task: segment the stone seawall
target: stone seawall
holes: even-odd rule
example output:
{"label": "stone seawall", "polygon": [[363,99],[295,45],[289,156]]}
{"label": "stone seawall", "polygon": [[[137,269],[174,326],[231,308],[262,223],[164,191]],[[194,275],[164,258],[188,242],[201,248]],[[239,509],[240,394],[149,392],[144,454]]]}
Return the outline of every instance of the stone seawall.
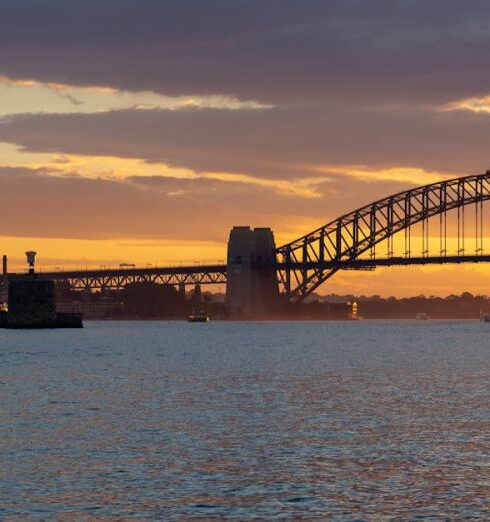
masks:
{"label": "stone seawall", "polygon": [[82,318],[79,314],[59,313],[56,310],[55,287],[54,281],[38,279],[34,276],[28,276],[21,279],[14,279],[9,282],[8,297],[8,312],[0,314],[0,327],[14,329],[65,328],[83,328]]}

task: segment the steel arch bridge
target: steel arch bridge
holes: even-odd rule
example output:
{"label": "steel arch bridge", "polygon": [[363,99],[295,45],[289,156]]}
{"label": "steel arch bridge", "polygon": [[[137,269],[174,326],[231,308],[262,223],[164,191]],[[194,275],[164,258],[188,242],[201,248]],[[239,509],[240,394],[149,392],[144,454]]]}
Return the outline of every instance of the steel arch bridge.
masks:
{"label": "steel arch bridge", "polygon": [[[281,292],[289,301],[298,302],[302,300],[341,269],[369,269],[377,266],[490,261],[490,256],[483,255],[483,202],[490,199],[490,170],[483,174],[461,177],[430,184],[394,194],[347,213],[327,224],[291,242],[276,249],[278,276]],[[474,255],[465,255],[465,207],[475,204],[475,245]],[[457,210],[457,256],[447,256],[447,213],[453,209]],[[437,256],[429,256],[429,219],[439,215],[439,252]],[[412,226],[422,224],[422,257],[412,257]],[[393,236],[399,232],[404,232],[405,255],[394,257],[393,252]],[[383,259],[376,258],[376,246],[383,242],[387,242],[387,256]]]}
{"label": "steel arch bridge", "polygon": [[[461,177],[430,184],[393,194],[345,214],[325,225],[275,250],[275,264],[255,268],[276,271],[280,293],[284,300],[291,302],[300,302],[340,270],[370,270],[380,266],[402,266],[428,264],[476,262],[490,262],[490,255],[485,255],[483,248],[483,202],[490,199],[490,170],[483,174]],[[132,283],[150,282],[184,287],[188,285],[227,284],[228,268],[226,264],[173,267],[106,269],[40,273],[40,277],[66,283],[76,290],[119,290]],[[475,205],[474,238],[475,249],[470,256],[465,248],[465,207]],[[449,255],[447,245],[447,214],[454,209],[457,213],[457,255]],[[429,220],[438,216],[438,232],[439,248],[436,256],[429,251]],[[412,228],[416,225],[422,228],[422,247],[421,256],[413,256]],[[393,238],[398,233],[402,233],[404,242],[404,255],[394,255]],[[385,241],[387,245],[385,257],[379,257],[376,247]],[[1,278],[3,284],[20,274],[9,274]]]}

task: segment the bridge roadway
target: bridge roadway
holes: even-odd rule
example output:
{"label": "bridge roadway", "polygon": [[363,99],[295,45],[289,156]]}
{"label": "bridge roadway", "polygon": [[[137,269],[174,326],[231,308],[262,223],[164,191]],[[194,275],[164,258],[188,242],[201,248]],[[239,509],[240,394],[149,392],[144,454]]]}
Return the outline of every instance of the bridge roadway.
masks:
{"label": "bridge roadway", "polygon": [[[226,284],[226,265],[196,265],[189,266],[178,266],[147,268],[113,269],[105,269],[70,271],[39,272],[37,277],[61,282],[66,281],[76,290],[123,289],[127,284],[142,282],[150,282],[177,286],[182,285],[189,285]],[[8,278],[15,278],[21,274],[9,274]]]}
{"label": "bridge roadway", "polygon": [[[119,290],[132,283],[143,282],[150,282],[178,286],[218,284],[226,285],[227,279],[227,266],[220,264],[201,265],[120,269],[106,269],[71,271],[39,272],[38,277],[59,282],[67,282],[76,290],[99,290],[104,289]],[[320,262],[305,262],[277,263],[275,266],[278,271],[296,270],[309,271],[338,270],[373,270],[377,267],[390,266],[404,266],[438,264],[450,264],[490,262],[490,255],[458,255],[454,256],[394,257],[376,259],[332,260]],[[9,274],[8,279],[23,276],[26,274]]]}
{"label": "bridge roadway", "polygon": [[294,262],[287,264],[285,263],[277,265],[279,269],[310,270],[329,270],[333,269],[346,270],[372,270],[378,267],[389,266],[405,266],[435,264],[452,264],[471,263],[490,262],[490,255],[466,255],[456,256],[429,256],[417,257],[395,256],[387,258],[371,259],[372,258],[348,260],[335,260],[320,262],[310,262],[300,263]]}

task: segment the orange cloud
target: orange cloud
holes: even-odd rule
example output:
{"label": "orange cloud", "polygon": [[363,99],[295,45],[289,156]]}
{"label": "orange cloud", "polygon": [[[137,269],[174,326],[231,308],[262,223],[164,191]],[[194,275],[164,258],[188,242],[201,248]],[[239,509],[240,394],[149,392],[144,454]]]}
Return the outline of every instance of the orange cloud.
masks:
{"label": "orange cloud", "polygon": [[[0,145],[0,150],[3,158],[8,158],[5,166],[19,166],[34,169],[42,169],[48,176],[70,176],[75,175],[90,179],[118,180],[122,181],[139,177],[157,177],[179,179],[204,179],[217,180],[222,182],[254,185],[269,189],[282,195],[306,198],[318,198],[323,195],[316,188],[330,181],[328,177],[313,177],[294,179],[272,179],[231,172],[201,172],[190,169],[174,167],[162,162],[148,162],[139,158],[128,158],[112,156],[96,156],[65,154],[33,153],[26,152],[15,146],[6,143]],[[177,192],[172,195],[178,195],[182,192]]]}
{"label": "orange cloud", "polygon": [[441,107],[441,111],[467,111],[475,113],[490,113],[490,95],[484,95],[486,96],[465,98],[454,102],[449,103]]}
{"label": "orange cloud", "polygon": [[242,100],[233,96],[219,95],[167,96],[150,90],[140,91],[131,91],[114,88],[110,86],[79,86],[60,83],[46,82],[30,79],[14,79],[4,76],[0,76],[0,96],[3,102],[0,108],[0,116],[12,115],[21,113],[42,114],[49,114],[80,113],[87,114],[129,109],[142,110],[171,110],[209,108],[227,110],[254,110],[271,108],[271,106],[251,100]]}
{"label": "orange cloud", "polygon": [[383,181],[396,182],[419,185],[428,184],[456,177],[463,174],[456,174],[453,172],[448,172],[428,170],[419,167],[399,166],[384,168],[378,168],[361,165],[322,165],[310,167],[315,171],[330,174],[339,174],[359,179],[363,181]]}

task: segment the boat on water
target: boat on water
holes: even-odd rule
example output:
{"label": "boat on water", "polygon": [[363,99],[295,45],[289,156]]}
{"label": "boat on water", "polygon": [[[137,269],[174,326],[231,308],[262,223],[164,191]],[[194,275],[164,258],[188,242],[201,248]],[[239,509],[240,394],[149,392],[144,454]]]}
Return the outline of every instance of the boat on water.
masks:
{"label": "boat on water", "polygon": [[193,312],[188,316],[187,321],[190,322],[207,322],[209,321],[209,317],[204,311],[200,311],[198,312]]}

